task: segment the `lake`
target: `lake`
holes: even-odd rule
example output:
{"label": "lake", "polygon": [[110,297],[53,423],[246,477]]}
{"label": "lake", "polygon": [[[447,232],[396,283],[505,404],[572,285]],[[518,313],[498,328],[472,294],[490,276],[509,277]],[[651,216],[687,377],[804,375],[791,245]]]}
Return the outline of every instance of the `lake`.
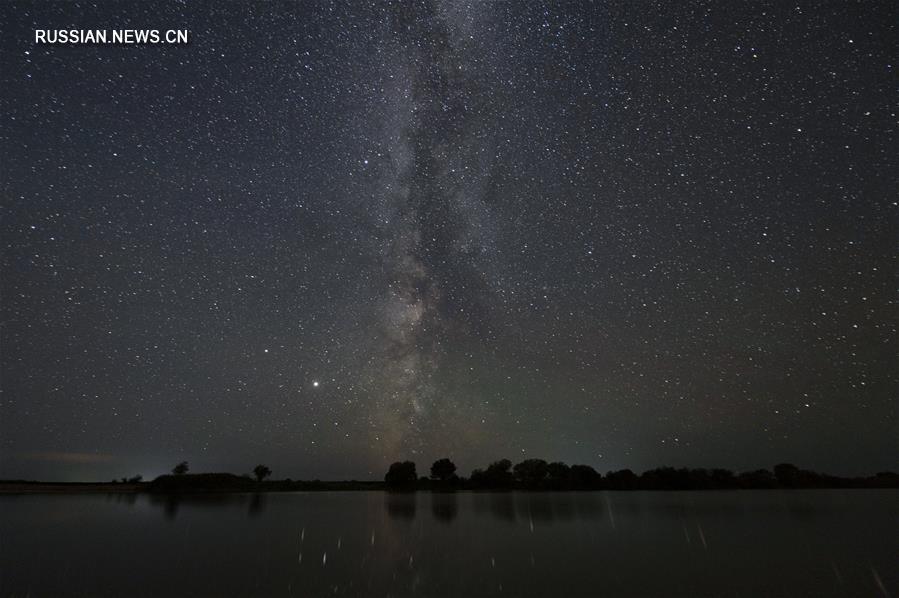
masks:
{"label": "lake", "polygon": [[898,490],[762,490],[690,492],[442,493],[323,492],[213,495],[175,499],[145,495],[0,495],[0,596],[485,596],[896,596],[899,580]]}

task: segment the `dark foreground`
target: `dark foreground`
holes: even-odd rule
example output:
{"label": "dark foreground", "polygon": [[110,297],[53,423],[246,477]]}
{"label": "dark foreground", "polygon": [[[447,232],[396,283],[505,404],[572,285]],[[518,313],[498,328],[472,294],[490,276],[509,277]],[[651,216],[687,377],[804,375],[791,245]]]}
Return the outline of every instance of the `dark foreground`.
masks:
{"label": "dark foreground", "polygon": [[894,560],[899,548],[896,520],[899,490],[847,490],[768,490],[721,492],[613,492],[395,493],[373,492],[252,493],[185,495],[138,493],[63,495],[20,494],[0,496],[0,596],[719,596],[896,596],[899,580]]}

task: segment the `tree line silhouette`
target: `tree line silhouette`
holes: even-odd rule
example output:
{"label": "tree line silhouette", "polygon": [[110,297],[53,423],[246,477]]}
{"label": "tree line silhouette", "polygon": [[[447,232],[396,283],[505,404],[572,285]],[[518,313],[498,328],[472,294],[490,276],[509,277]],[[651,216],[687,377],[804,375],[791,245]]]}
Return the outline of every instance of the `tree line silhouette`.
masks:
{"label": "tree line silhouette", "polygon": [[266,481],[273,472],[268,466],[261,464],[253,468],[252,474],[212,473],[189,474],[189,465],[185,460],[174,467],[171,475],[162,475],[149,482],[142,482],[141,476],[120,479],[123,483],[153,492],[175,492],[329,490],[389,489],[407,491],[422,490],[669,490],[758,489],[793,488],[899,488],[899,473],[882,472],[866,477],[840,477],[802,469],[790,463],[777,464],[772,470],[762,469],[738,473],[725,469],[682,468],[662,467],[648,470],[639,475],[628,469],[610,471],[603,475],[588,465],[546,461],[542,459],[527,459],[516,464],[507,459],[496,460],[484,468],[474,469],[468,478],[457,475],[457,466],[448,458],[440,458],[432,464],[428,475],[418,476],[415,461],[392,462],[382,482],[352,481],[327,482],[318,480],[295,481],[290,479]]}
{"label": "tree line silhouette", "polygon": [[736,473],[726,469],[683,468],[663,467],[648,470],[639,475],[627,468],[602,475],[589,465],[569,465],[562,462],[547,462],[542,459],[528,459],[514,465],[507,459],[495,461],[483,469],[475,469],[467,479],[456,475],[456,466],[446,457],[432,464],[429,477],[417,476],[415,463],[411,461],[394,462],[384,477],[386,487],[393,489],[437,489],[444,488],[504,490],[686,490],[725,489],[807,488],[856,488],[899,487],[899,474],[892,472],[881,472],[873,476],[847,478],[801,469],[791,463],[777,464],[772,471],[765,469]]}

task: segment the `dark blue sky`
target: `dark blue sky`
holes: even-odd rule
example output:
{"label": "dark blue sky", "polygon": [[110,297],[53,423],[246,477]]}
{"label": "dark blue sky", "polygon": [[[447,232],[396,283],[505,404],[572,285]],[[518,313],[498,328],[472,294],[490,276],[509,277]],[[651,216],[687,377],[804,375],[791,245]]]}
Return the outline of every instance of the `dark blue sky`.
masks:
{"label": "dark blue sky", "polygon": [[[267,462],[279,478],[378,478],[392,460],[452,457],[464,473],[495,459],[537,457],[590,464],[601,471],[664,465],[754,468],[785,461],[836,473],[870,473],[895,466],[896,432],[896,11],[893,3],[479,2],[232,4],[210,3],[4,3],[0,8],[0,156],[2,267],[0,274],[0,478],[94,479],[162,473],[184,458],[196,470],[245,471]],[[190,45],[34,45],[34,28],[190,29]]]}

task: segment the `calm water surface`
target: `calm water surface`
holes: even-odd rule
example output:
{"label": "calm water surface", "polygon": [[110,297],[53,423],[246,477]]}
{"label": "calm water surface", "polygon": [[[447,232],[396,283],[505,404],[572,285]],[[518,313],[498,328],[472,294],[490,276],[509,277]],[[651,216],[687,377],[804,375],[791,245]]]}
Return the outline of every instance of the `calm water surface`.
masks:
{"label": "calm water surface", "polygon": [[899,585],[898,491],[889,490],[810,491],[387,494],[379,492],[244,494],[183,498],[177,501],[140,495],[28,495],[0,497],[0,596],[748,596],[895,596]]}

